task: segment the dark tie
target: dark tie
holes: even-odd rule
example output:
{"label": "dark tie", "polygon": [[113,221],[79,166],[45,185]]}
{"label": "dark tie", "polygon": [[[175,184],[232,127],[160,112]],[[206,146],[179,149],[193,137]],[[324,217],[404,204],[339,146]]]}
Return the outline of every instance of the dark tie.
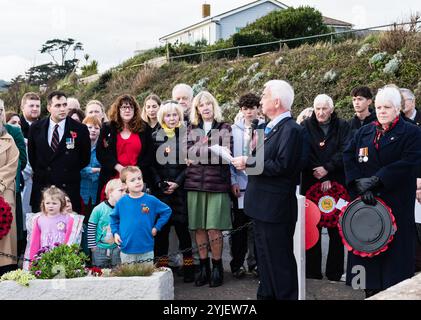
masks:
{"label": "dark tie", "polygon": [[52,149],[55,153],[57,149],[59,144],[59,134],[58,130],[59,126],[60,125],[56,124],[54,130],[52,137],[51,146]]}

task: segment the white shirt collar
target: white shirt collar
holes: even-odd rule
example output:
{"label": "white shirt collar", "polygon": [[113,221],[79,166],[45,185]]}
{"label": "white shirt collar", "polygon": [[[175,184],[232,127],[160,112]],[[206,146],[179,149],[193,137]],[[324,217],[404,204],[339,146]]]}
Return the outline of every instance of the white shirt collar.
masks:
{"label": "white shirt collar", "polygon": [[64,130],[66,119],[66,118],[61,121],[58,123],[54,122],[51,118],[50,116],[49,123],[50,127],[54,128],[56,124],[58,124],[60,128],[60,129]]}
{"label": "white shirt collar", "polygon": [[268,123],[267,126],[267,127],[271,128],[271,129],[275,127],[279,122],[288,117],[291,117],[291,113],[290,110],[279,115]]}

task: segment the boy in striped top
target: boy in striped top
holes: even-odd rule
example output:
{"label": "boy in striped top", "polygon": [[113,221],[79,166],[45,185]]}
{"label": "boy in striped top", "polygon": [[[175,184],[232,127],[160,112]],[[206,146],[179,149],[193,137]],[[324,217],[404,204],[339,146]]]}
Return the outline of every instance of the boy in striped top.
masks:
{"label": "boy in striped top", "polygon": [[112,236],[110,225],[110,215],[113,210],[116,203],[126,192],[126,186],[122,183],[120,179],[112,179],[107,184],[105,190],[106,200],[97,205],[93,210],[88,223],[88,230],[87,234],[88,240],[88,248],[90,248],[92,252],[93,265],[98,267],[105,268],[115,267],[117,265],[121,263],[119,247],[115,244],[113,234]]}

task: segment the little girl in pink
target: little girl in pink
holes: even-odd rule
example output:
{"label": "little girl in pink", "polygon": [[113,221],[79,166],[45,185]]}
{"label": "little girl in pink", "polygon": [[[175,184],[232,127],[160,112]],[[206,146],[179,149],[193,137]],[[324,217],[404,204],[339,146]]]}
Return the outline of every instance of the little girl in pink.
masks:
{"label": "little girl in pink", "polygon": [[31,224],[31,233],[28,254],[29,252],[29,259],[32,261],[39,250],[44,247],[49,247],[51,248],[58,244],[67,244],[80,243],[81,228],[83,220],[79,215],[69,214],[66,210],[66,194],[61,190],[55,186],[51,186],[42,192],[41,212],[33,217]]}

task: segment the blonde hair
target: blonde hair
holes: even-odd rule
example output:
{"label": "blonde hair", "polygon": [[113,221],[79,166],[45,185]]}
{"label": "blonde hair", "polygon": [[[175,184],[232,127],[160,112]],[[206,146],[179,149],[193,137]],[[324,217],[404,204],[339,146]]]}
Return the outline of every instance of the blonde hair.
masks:
{"label": "blonde hair", "polygon": [[160,98],[156,95],[155,94],[151,94],[145,98],[142,110],[141,116],[142,120],[143,120],[149,124],[150,124],[150,120],[146,112],[146,105],[147,101],[152,100],[156,102],[158,106],[158,108],[160,108],[161,102]]}
{"label": "blonde hair", "polygon": [[161,106],[157,114],[158,121],[161,126],[164,124],[164,119],[165,115],[171,112],[176,111],[179,117],[179,123],[183,123],[184,119],[184,113],[182,107],[175,101],[167,101],[169,102],[164,102]]}
{"label": "blonde hair", "polygon": [[99,105],[101,108],[103,115],[102,121],[104,122],[109,120],[108,119],[105,109],[105,108],[101,101],[97,100],[89,100],[85,107],[85,112],[88,113],[88,107],[91,105]]}
{"label": "blonde hair", "polygon": [[62,190],[53,185],[42,191],[42,200],[40,205],[40,209],[42,213],[46,213],[45,203],[45,199],[47,196],[60,202],[60,212],[65,214],[64,210],[66,206],[66,193]]}
{"label": "blonde hair", "polygon": [[126,183],[127,179],[127,175],[130,173],[139,173],[142,175],[142,179],[143,177],[142,171],[136,166],[128,166],[124,168],[123,168],[120,174],[120,179],[122,183]]}
{"label": "blonde hair", "polygon": [[108,181],[107,185],[106,183],[105,192],[106,197],[108,200],[110,193],[111,193],[115,190],[119,188],[123,183],[121,180],[122,179],[113,179],[109,181]]}
{"label": "blonde hair", "polygon": [[36,100],[41,101],[40,97],[37,93],[33,92],[28,92],[24,94],[21,100],[21,108],[25,105],[27,100]]}
{"label": "blonde hair", "polygon": [[198,125],[201,119],[201,116],[198,110],[199,105],[202,103],[211,102],[213,108],[214,120],[218,122],[222,122],[223,120],[222,112],[217,101],[212,94],[206,91],[200,91],[193,100],[192,107],[190,113],[190,119],[192,124],[194,125]]}

